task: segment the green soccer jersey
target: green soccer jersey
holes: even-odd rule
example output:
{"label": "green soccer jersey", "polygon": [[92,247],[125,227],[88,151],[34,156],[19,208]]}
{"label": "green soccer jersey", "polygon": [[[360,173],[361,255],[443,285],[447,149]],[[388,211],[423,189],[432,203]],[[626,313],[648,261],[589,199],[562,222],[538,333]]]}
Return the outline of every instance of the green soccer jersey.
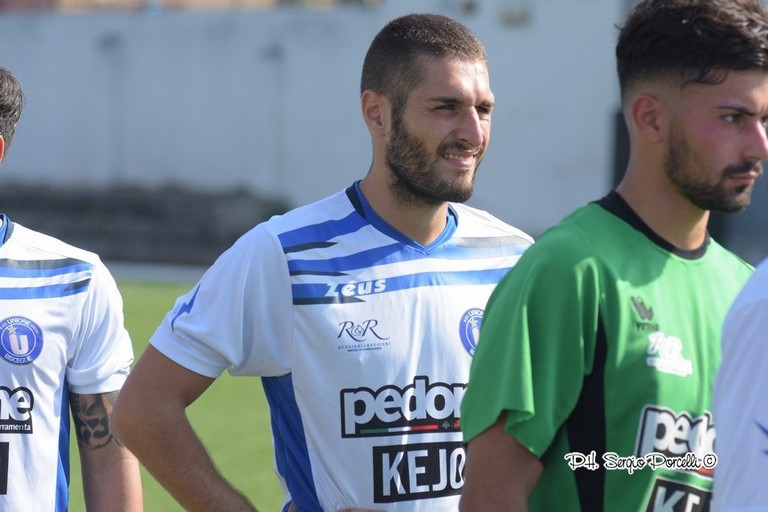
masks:
{"label": "green soccer jersey", "polygon": [[680,252],[655,235],[614,191],[604,199],[581,208],[544,234],[500,283],[488,303],[461,413],[466,442],[494,424],[501,413],[506,412],[506,431],[543,461],[544,471],[528,504],[531,511],[708,511],[711,492],[715,429],[711,411],[712,388],[720,356],[720,329],[729,305],[754,269],[711,239],[700,250]]}

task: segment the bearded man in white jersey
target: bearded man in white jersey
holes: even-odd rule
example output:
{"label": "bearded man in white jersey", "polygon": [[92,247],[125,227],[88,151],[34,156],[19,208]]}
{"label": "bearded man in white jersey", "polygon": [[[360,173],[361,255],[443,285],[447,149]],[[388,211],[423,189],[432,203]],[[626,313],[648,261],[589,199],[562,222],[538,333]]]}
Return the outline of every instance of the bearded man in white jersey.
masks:
{"label": "bearded man in white jersey", "polygon": [[364,61],[361,84],[361,111],[373,141],[373,160],[367,176],[334,195],[258,225],[227,250],[165,317],[126,385],[113,417],[119,435],[160,482],[188,510],[252,511],[256,509],[215,468],[185,416],[185,409],[226,369],[233,375],[260,375],[270,407],[277,474],[286,490],[283,511],[396,510],[401,511],[456,510],[463,482],[464,450],[461,438],[459,409],[485,304],[497,282],[532,242],[531,237],[487,213],[461,204],[471,196],[477,168],[488,146],[494,101],[484,47],[466,27],[445,16],[416,14],[394,19],[375,36]]}

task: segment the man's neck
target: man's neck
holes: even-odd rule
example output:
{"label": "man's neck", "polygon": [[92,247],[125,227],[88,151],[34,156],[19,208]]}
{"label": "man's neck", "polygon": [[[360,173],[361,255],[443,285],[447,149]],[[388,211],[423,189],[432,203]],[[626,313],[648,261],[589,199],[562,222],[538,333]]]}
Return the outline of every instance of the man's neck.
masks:
{"label": "man's neck", "polygon": [[360,182],[360,189],[366,200],[379,217],[407,237],[423,246],[427,246],[436,240],[445,230],[448,207],[447,203],[435,206],[426,205],[418,206],[410,204],[405,204],[397,199],[391,191],[388,183],[377,181],[372,172]]}
{"label": "man's neck", "polygon": [[665,240],[677,248],[687,250],[694,250],[700,247],[706,241],[707,225],[710,211],[700,209],[694,205],[686,198],[670,187],[656,187],[640,186],[632,180],[625,178],[619,185],[616,190],[638,216],[656,233]]}

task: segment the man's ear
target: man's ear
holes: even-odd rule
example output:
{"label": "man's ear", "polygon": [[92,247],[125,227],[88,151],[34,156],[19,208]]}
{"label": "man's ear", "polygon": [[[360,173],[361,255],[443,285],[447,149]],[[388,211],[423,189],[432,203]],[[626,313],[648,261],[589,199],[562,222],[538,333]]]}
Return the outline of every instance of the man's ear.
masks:
{"label": "man's ear", "polygon": [[648,93],[640,93],[631,102],[629,110],[629,120],[635,132],[640,136],[652,142],[659,142],[665,140],[667,135],[668,121],[669,113],[665,104],[657,95]]}
{"label": "man's ear", "polygon": [[391,103],[380,93],[369,89],[364,91],[361,97],[361,107],[364,120],[372,134],[377,133],[385,134],[389,129],[391,114]]}
{"label": "man's ear", "polygon": [[2,135],[0,135],[0,163],[2,163],[4,157],[5,149],[5,143],[4,139]]}

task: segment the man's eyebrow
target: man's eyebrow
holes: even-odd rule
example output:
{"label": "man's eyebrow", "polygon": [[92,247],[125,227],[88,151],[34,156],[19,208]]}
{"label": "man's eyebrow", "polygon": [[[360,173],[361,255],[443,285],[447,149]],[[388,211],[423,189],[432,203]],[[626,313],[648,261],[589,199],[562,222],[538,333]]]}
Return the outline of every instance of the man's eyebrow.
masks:
{"label": "man's eyebrow", "polygon": [[719,105],[714,108],[725,110],[729,110],[748,116],[752,117],[757,115],[757,113],[743,106],[737,105],[732,105],[727,104],[723,105]]}
{"label": "man's eyebrow", "polygon": [[[451,96],[436,96],[426,99],[430,102],[447,104],[458,105],[464,104],[465,102],[458,98]],[[487,108],[495,106],[495,101],[483,101],[476,106],[482,106]]]}
{"label": "man's eyebrow", "polygon": [[427,101],[438,103],[459,104],[463,102],[459,99],[452,96],[434,96],[427,99]]}

